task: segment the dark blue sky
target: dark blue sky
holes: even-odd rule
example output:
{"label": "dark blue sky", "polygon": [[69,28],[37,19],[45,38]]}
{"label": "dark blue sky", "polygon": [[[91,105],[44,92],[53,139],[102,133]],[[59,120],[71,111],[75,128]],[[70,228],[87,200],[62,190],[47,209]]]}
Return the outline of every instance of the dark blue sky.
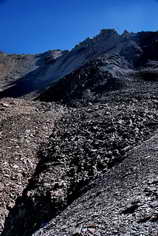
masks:
{"label": "dark blue sky", "polygon": [[125,29],[135,32],[145,30],[158,30],[158,0],[131,0],[133,1],[125,0],[0,0],[0,50],[10,53],[31,53],[42,52],[51,49],[70,49],[77,43],[89,36],[93,36],[99,32],[102,28],[114,28],[121,32]]}

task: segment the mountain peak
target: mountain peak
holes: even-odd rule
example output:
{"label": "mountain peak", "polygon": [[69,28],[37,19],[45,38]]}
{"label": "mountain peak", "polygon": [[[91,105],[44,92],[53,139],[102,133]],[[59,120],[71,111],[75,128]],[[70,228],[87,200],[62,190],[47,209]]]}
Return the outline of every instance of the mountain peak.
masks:
{"label": "mountain peak", "polygon": [[126,30],[124,30],[123,34],[121,36],[125,38],[129,38],[131,34],[132,33],[130,33]]}
{"label": "mountain peak", "polygon": [[98,35],[97,34],[95,38],[104,38],[105,39],[111,37],[116,37],[117,36],[118,37],[119,36],[118,32],[114,29],[102,29]]}
{"label": "mountain peak", "polygon": [[109,34],[111,35],[112,34],[118,34],[118,32],[114,29],[102,29],[100,32],[100,34],[108,35],[106,34],[110,35]]}

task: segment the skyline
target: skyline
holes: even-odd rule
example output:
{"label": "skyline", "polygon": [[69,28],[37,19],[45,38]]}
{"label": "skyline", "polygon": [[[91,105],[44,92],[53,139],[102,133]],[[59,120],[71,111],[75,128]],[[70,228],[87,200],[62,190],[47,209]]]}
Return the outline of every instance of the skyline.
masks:
{"label": "skyline", "polygon": [[158,18],[157,20],[158,4],[158,0],[152,0],[149,2],[143,0],[128,2],[124,0],[121,1],[117,0],[97,0],[84,0],[67,0],[69,1],[61,0],[33,0],[27,0],[27,2],[23,2],[20,0],[0,0],[0,13],[1,17],[0,24],[1,31],[0,44],[0,51],[3,51],[7,53],[39,53],[54,49],[69,50],[74,47],[74,46],[88,37],[93,37],[100,32],[101,29],[105,29],[114,28],[120,33],[127,29],[129,32],[148,31],[158,31]]}

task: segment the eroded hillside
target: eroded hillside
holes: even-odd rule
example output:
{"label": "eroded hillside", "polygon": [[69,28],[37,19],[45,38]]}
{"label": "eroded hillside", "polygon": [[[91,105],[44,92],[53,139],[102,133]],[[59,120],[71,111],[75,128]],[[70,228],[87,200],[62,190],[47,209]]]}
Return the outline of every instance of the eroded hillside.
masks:
{"label": "eroded hillside", "polygon": [[57,50],[35,55],[12,55],[0,54],[0,112],[0,136],[1,140],[0,155],[0,192],[1,196],[0,207],[0,229],[2,236],[61,235],[99,236],[103,235],[138,236],[157,235],[157,165],[158,92],[158,32],[124,33],[120,35],[114,30],[102,30],[100,34],[93,38],[88,38],[68,52]]}
{"label": "eroded hillside", "polygon": [[111,98],[107,103],[102,104],[90,105],[86,107],[78,108],[72,108],[59,120],[56,123],[49,138],[49,142],[39,151],[39,161],[32,177],[22,194],[17,200],[15,206],[11,210],[5,224],[5,228],[2,235],[31,235],[34,231],[48,222],[52,218],[59,214],[63,210],[74,200],[80,196],[86,190],[86,186],[97,177],[108,171],[127,157],[129,151],[151,137],[154,133],[158,126],[158,101],[156,97],[143,98],[130,96],[125,98],[121,96]]}

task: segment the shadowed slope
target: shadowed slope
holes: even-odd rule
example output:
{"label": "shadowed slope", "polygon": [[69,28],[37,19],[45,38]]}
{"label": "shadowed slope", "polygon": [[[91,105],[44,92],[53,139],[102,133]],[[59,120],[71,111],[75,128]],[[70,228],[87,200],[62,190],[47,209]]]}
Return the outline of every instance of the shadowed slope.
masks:
{"label": "shadowed slope", "polygon": [[113,64],[115,73],[115,74],[120,73],[120,79],[124,78],[124,69],[129,70],[134,70],[145,65],[150,60],[154,61],[158,59],[156,52],[158,48],[158,32],[151,32],[129,33],[126,31],[120,36],[115,30],[111,29],[109,30],[103,30],[95,37],[91,39],[89,38],[79,44],[70,51],[63,51],[57,50],[49,51],[46,53],[34,55],[9,55],[2,53],[0,55],[0,75],[1,83],[0,87],[1,91],[0,97],[22,97],[35,98],[45,90],[53,85],[53,82],[58,80],[74,72],[91,61],[92,62],[96,60],[100,56],[104,56],[105,59],[117,55],[117,60],[113,63],[113,60],[106,63],[104,70],[113,71],[113,67],[108,66]]}
{"label": "shadowed slope", "polygon": [[122,236],[128,235],[135,236],[140,236],[157,235],[158,227],[157,220],[158,222],[158,214],[157,210],[158,204],[158,168],[157,170],[158,162],[157,154],[158,140],[158,135],[156,134],[153,138],[128,153],[128,157],[120,164],[118,165],[112,170],[98,179],[90,186],[91,190],[89,190],[68,207],[64,212],[59,215],[46,226],[38,232],[33,235],[36,236],[55,236],[82,235],[80,236],[89,235],[93,235],[97,236],[102,235],[111,236],[115,235]]}

